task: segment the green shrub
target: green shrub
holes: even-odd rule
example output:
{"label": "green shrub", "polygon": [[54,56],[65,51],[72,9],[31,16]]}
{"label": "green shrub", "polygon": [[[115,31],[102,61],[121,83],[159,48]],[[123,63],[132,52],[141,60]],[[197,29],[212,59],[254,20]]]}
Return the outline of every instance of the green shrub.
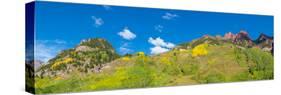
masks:
{"label": "green shrub", "polygon": [[210,72],[210,71],[207,73],[198,73],[192,78],[195,79],[197,82],[202,83],[214,83],[221,82],[225,82],[225,80],[226,80],[224,75],[220,73],[216,72]]}
{"label": "green shrub", "polygon": [[251,74],[249,72],[245,71],[245,72],[238,73],[237,75],[231,77],[231,79],[227,81],[242,81],[251,80],[252,78],[251,79]]}
{"label": "green shrub", "polygon": [[214,83],[221,82],[225,82],[225,78],[224,75],[217,73],[214,73],[210,74],[206,77],[204,78],[204,82],[207,83]]}
{"label": "green shrub", "polygon": [[152,73],[154,73],[150,71],[152,70],[148,70],[150,69],[142,66],[134,66],[136,67],[129,68],[126,72],[127,77],[126,79],[122,81],[122,86],[126,88],[144,87],[146,87],[150,86],[150,84],[152,81]]}
{"label": "green shrub", "polygon": [[195,74],[198,70],[199,69],[198,64],[194,63],[183,63],[185,64],[181,65],[181,70],[184,76],[185,75],[191,75]]}
{"label": "green shrub", "polygon": [[247,49],[245,50],[245,54],[246,54],[249,61],[251,61],[247,63],[251,63],[251,62],[254,64],[249,64],[249,71],[253,76],[253,78],[258,80],[263,79],[273,79],[273,56],[268,52],[263,52],[261,49],[257,48],[253,48],[249,49]]}
{"label": "green shrub", "polygon": [[234,48],[235,61],[241,66],[243,66],[241,67],[247,66],[246,57],[246,56],[241,49],[237,48]]}

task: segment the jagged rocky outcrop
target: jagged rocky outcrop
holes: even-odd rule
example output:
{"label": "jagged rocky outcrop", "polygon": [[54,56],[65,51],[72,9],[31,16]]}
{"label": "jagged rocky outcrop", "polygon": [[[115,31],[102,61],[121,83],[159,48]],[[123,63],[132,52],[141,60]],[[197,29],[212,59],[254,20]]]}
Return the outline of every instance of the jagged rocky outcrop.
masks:
{"label": "jagged rocky outcrop", "polygon": [[250,47],[254,46],[254,42],[252,40],[249,36],[247,32],[242,30],[243,31],[238,32],[240,33],[234,34],[230,32],[226,33],[224,36],[224,40],[226,40],[230,41],[235,44],[238,45],[246,47]]}
{"label": "jagged rocky outcrop", "polygon": [[252,40],[249,36],[247,32],[245,31],[241,31],[237,34],[236,35],[234,39],[233,38],[233,43],[239,45],[247,47],[252,47],[254,44]]}
{"label": "jagged rocky outcrop", "polygon": [[233,32],[229,32],[225,34],[224,37],[225,40],[234,40],[236,36],[236,34],[231,33]]}
{"label": "jagged rocky outcrop", "polygon": [[255,41],[256,45],[257,43],[257,47],[258,47],[265,51],[269,51],[273,53],[273,47],[274,49],[273,43],[274,45],[273,41],[273,37],[268,36],[264,34],[261,34]]}
{"label": "jagged rocky outcrop", "polygon": [[239,33],[235,34],[234,34],[230,32],[229,32],[225,34],[223,39],[226,40],[228,40],[237,45],[243,46],[246,47],[256,47],[260,48],[264,51],[267,51],[273,53],[273,47],[274,49],[273,44],[274,44],[273,41],[273,37],[268,36],[262,33],[256,40],[253,40],[251,39],[246,31],[240,31]]}

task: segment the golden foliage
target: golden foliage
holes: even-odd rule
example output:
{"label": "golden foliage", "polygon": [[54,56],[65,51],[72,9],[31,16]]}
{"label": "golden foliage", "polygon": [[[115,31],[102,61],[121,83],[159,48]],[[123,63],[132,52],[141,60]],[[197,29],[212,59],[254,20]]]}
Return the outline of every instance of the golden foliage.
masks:
{"label": "golden foliage", "polygon": [[140,56],[145,56],[145,53],[143,52],[138,52],[137,55]]}
{"label": "golden foliage", "polygon": [[61,61],[57,61],[50,67],[53,69],[54,69],[58,66],[62,64],[66,64],[73,61],[73,59],[71,58],[65,58],[65,59]]}
{"label": "golden foliage", "polygon": [[126,56],[121,58],[123,59],[121,60],[128,62],[126,61],[130,61],[130,57]]}
{"label": "golden foliage", "polygon": [[170,59],[166,57],[162,57],[160,60],[160,62],[168,65],[171,65],[173,63],[169,60]]}
{"label": "golden foliage", "polygon": [[146,56],[144,52],[138,52],[137,55],[137,61],[139,61],[135,63],[145,63],[149,62],[150,58],[147,56]]}
{"label": "golden foliage", "polygon": [[208,47],[208,44],[204,43],[204,44],[197,45],[196,47],[192,49],[192,57],[203,56],[208,54],[208,52],[206,48]]}
{"label": "golden foliage", "polygon": [[60,76],[58,76],[53,79],[55,80],[59,80],[64,79]]}

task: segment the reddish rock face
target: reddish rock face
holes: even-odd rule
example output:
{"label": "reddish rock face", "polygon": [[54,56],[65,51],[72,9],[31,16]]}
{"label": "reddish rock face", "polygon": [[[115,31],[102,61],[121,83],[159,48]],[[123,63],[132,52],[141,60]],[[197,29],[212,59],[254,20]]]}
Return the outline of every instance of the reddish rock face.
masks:
{"label": "reddish rock face", "polygon": [[238,39],[251,40],[250,37],[249,37],[247,32],[245,31],[240,31],[239,33],[235,34],[234,34],[230,32],[226,33],[224,36],[225,39],[232,39],[233,40]]}
{"label": "reddish rock face", "polygon": [[236,35],[236,36],[234,40],[232,41],[236,44],[245,44],[247,46],[252,46],[253,44],[253,42],[246,31],[241,31],[237,34]]}
{"label": "reddish rock face", "polygon": [[241,30],[239,33],[235,34],[234,34],[230,32],[226,33],[223,38],[226,40],[230,40],[231,42],[235,44],[244,46],[253,47],[253,46],[259,48],[260,48],[265,51],[271,51],[273,55],[273,37],[268,36],[264,34],[260,34],[260,35],[256,40],[252,40],[249,36],[249,34],[245,31]]}
{"label": "reddish rock face", "polygon": [[247,32],[246,31],[242,31],[237,34],[236,35],[235,39],[233,40],[237,41],[242,40],[247,40],[248,41],[252,39],[249,37]]}
{"label": "reddish rock face", "polygon": [[250,37],[249,36],[247,32],[242,30],[243,31],[238,32],[240,33],[234,34],[230,32],[229,32],[224,35],[224,39],[226,40],[230,40],[234,43],[237,44],[241,44],[239,45],[243,44],[247,46],[252,46],[254,44]]}
{"label": "reddish rock face", "polygon": [[236,36],[236,35],[230,32],[229,32],[224,35],[224,39],[231,40],[233,40]]}

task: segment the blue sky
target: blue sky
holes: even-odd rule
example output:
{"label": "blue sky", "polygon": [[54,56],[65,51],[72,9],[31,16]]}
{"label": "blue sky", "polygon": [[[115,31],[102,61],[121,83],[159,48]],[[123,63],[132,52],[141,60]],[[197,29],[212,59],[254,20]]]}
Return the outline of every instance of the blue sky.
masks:
{"label": "blue sky", "polygon": [[272,36],[273,34],[273,16],[257,15],[251,15],[231,14],[207,12],[159,9],[126,7],[101,5],[79,4],[64,3],[44,2],[37,2],[36,5],[35,17],[36,23],[36,45],[35,56],[40,60],[46,61],[54,56],[62,50],[75,47],[81,40],[91,38],[104,38],[110,42],[119,54],[132,53],[142,51],[148,54],[156,54],[167,51],[179,43],[187,42],[205,35],[223,35],[228,32],[238,33],[241,30],[246,30],[252,39],[255,39],[262,33]]}

